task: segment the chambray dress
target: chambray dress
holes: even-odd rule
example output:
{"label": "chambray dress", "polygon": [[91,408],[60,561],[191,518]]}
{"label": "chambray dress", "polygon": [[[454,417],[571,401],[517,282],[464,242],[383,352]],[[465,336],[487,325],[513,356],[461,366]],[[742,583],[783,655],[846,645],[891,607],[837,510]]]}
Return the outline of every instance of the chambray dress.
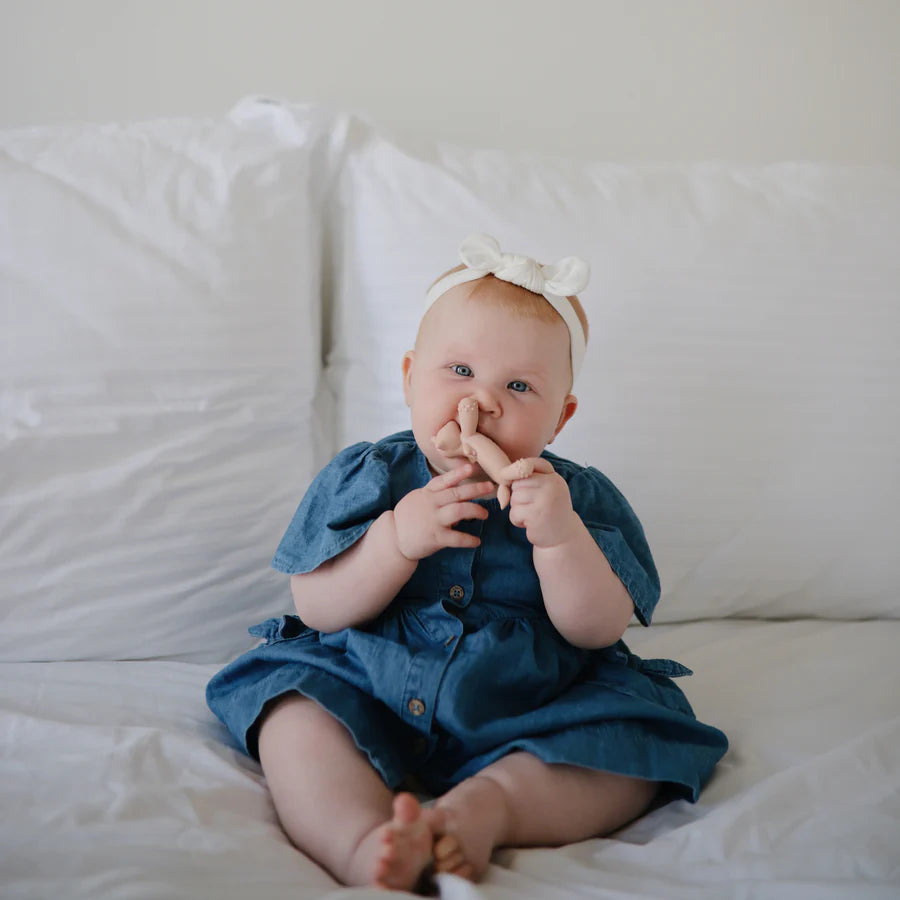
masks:
{"label": "chambray dress", "polygon": [[[263,641],[213,677],[207,688],[207,702],[248,754],[257,757],[257,733],[261,715],[272,700],[292,691],[311,697],[340,720],[390,788],[397,788],[409,777],[437,795],[510,752],[523,749],[550,763],[567,763],[663,782],[670,795],[694,800],[728,746],[724,733],[697,720],[685,696],[671,679],[691,672],[673,660],[640,660],[622,641],[601,651],[573,647],[555,630],[544,609],[530,543],[495,499],[484,501],[490,517],[461,523],[458,527],[482,538],[478,548],[446,548],[423,560],[393,602],[374,622],[333,633],[317,633],[293,615],[270,619],[249,630]],[[303,499],[274,556],[273,567],[286,573],[306,573],[354,544],[382,512],[393,508],[405,494],[426,484],[432,475],[409,430],[373,443],[358,443],[343,451],[319,473]],[[633,599],[637,618],[647,626],[659,596],[659,580],[641,526],[623,496],[602,473],[546,452],[545,457],[569,485],[573,505]]]}

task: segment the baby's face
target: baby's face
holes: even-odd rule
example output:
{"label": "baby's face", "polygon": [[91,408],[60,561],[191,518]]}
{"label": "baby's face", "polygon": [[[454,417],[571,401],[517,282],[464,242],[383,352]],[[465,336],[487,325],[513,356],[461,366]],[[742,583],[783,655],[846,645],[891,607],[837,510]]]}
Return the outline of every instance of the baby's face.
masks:
{"label": "baby's face", "polygon": [[562,319],[546,322],[516,316],[480,298],[467,299],[474,286],[469,282],[451,289],[433,305],[419,335],[415,350],[406,354],[403,363],[405,397],[410,408],[413,432],[433,471],[439,474],[466,463],[465,459],[446,456],[434,448],[431,438],[451,419],[458,421],[458,402],[469,395],[478,399],[480,409],[478,430],[499,445],[511,460],[538,456],[556,436],[576,409],[576,399],[569,392],[571,381],[569,333]]}

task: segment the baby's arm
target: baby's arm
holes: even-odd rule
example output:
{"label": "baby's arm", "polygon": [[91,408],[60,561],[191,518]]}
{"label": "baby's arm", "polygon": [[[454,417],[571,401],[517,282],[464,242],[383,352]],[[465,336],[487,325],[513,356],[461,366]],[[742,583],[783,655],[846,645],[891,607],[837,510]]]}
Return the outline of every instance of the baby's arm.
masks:
{"label": "baby's arm", "polygon": [[311,572],[291,575],[291,591],[298,615],[309,627],[322,632],[331,632],[361,624],[377,616],[391,601],[415,570],[417,564],[401,555],[397,547],[392,511],[386,511],[375,520],[361,539],[337,556],[324,562]]}
{"label": "baby's arm", "polygon": [[555,627],[570,643],[581,647],[598,648],[612,645],[622,637],[634,612],[633,600],[580,518],[573,512],[576,521],[568,538],[553,546],[533,548],[534,563],[541,585],[545,607]]}
{"label": "baby's arm", "polygon": [[471,501],[492,491],[493,485],[489,482],[460,483],[475,472],[470,463],[430,480],[425,487],[412,491],[402,498],[393,510],[385,511],[376,519],[362,538],[345,551],[308,573],[291,576],[291,589],[297,613],[309,627],[319,631],[329,632],[360,625],[376,617],[387,607],[414,572],[419,560],[445,547],[475,547],[480,539],[452,528],[462,519],[486,518],[487,510]]}
{"label": "baby's arm", "polygon": [[634,611],[632,599],[572,506],[568,485],[546,459],[534,459],[535,475],[513,483],[510,522],[526,529],[526,536],[533,545],[533,561],[540,581],[545,608],[555,627],[571,644],[592,648],[610,646],[622,637]]}

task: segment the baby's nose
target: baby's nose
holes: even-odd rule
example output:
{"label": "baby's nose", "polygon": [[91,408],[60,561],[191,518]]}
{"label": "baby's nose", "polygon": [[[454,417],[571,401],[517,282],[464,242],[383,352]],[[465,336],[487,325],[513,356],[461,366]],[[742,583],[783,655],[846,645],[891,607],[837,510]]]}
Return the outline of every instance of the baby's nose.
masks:
{"label": "baby's nose", "polygon": [[500,415],[501,408],[497,397],[492,391],[486,388],[481,388],[473,396],[477,403],[481,414],[493,417]]}

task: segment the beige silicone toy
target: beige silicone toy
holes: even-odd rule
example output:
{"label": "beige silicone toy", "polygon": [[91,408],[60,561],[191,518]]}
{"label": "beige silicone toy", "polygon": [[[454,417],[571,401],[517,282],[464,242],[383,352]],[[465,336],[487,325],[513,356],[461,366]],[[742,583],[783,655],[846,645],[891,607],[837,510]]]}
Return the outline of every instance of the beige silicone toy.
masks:
{"label": "beige silicone toy", "polygon": [[498,485],[497,496],[502,510],[508,505],[511,494],[509,485],[516,480],[530,477],[534,469],[533,462],[525,458],[512,463],[505,452],[487,436],[477,432],[479,409],[477,400],[473,397],[466,397],[458,403],[459,425],[455,420],[451,420],[439,430],[432,440],[437,449],[450,457],[465,456],[470,462],[477,463],[489,478]]}

